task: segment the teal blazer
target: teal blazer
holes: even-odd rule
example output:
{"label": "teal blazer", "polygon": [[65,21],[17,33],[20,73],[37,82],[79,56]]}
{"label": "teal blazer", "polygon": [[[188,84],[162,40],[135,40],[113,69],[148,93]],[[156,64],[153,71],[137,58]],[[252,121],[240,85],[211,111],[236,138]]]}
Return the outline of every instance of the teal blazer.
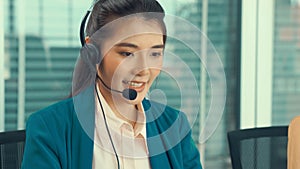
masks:
{"label": "teal blazer", "polygon": [[[26,140],[24,154],[21,169],[92,169],[93,149],[94,144],[92,139],[94,130],[94,113],[82,115],[78,115],[74,109],[73,99],[71,98],[59,102],[35,113],[30,116],[27,122],[26,129]],[[145,99],[143,103],[146,115],[147,122],[146,127],[147,137],[147,141],[150,157],[150,164],[152,169],[202,169],[200,161],[199,153],[192,139],[190,127],[185,115],[181,112],[171,108]],[[85,117],[84,121],[88,122],[90,129],[90,133],[82,127],[81,122],[77,118],[83,116]]]}

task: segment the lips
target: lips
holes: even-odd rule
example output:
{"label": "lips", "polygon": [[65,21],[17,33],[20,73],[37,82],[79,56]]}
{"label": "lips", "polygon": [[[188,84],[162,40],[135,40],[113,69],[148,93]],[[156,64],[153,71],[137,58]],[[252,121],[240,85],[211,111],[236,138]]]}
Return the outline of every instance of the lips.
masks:
{"label": "lips", "polygon": [[128,88],[136,90],[138,92],[142,91],[145,87],[146,82],[136,81],[123,81],[123,82],[126,86]]}
{"label": "lips", "polygon": [[130,87],[140,87],[145,83],[141,82],[134,82],[132,81],[128,83]]}

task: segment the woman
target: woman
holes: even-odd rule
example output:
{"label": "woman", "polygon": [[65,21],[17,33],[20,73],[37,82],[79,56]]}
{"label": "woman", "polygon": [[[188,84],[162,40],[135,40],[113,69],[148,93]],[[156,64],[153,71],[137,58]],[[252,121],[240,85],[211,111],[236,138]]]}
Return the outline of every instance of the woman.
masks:
{"label": "woman", "polygon": [[87,35],[86,42],[82,49],[74,72],[72,97],[50,106],[32,115],[27,122],[26,133],[26,143],[22,166],[23,169],[68,169],[129,168],[147,168],[158,169],[176,168],[201,169],[199,153],[191,137],[190,127],[184,114],[167,106],[145,99],[147,93],[155,78],[159,75],[163,61],[163,54],[166,38],[166,28],[163,20],[164,12],[159,3],[154,0],[101,0],[96,3],[90,16],[86,31]]}

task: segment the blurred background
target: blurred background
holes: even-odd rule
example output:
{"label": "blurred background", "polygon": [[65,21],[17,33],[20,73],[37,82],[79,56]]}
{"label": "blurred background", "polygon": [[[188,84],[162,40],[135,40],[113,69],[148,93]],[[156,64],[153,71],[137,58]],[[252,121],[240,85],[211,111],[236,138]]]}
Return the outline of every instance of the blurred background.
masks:
{"label": "blurred background", "polygon": [[[205,143],[199,144],[203,166],[208,169],[223,168],[231,168],[226,132],[241,128],[288,125],[293,117],[300,114],[300,42],[300,0],[176,0],[159,0],[165,9],[167,13],[184,18],[196,26],[207,36],[214,46],[223,64],[226,77],[226,101],[223,115],[220,122],[216,121],[217,128],[213,134]],[[0,99],[0,132],[25,128],[26,120],[30,114],[42,108],[67,97],[71,89],[73,67],[76,61],[80,47],[79,34],[79,28],[81,20],[91,4],[91,0],[0,0]],[[199,135],[202,127],[200,123],[205,119],[211,105],[211,88],[210,84],[213,79],[208,76],[202,76],[201,61],[186,49],[186,47],[173,39],[169,39],[170,50],[181,58],[191,69],[197,81],[201,97],[201,101],[197,118],[193,126],[193,137],[197,143],[199,139]],[[158,85],[165,93],[170,106],[180,108],[180,94],[177,87],[170,87],[170,77],[162,73]],[[188,32],[177,25],[176,33],[184,33],[191,37],[193,32]]]}

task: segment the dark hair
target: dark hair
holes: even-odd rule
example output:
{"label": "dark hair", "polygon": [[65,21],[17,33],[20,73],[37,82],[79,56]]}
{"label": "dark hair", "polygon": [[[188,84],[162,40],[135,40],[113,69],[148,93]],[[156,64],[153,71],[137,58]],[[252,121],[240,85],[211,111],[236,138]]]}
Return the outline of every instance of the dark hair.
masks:
{"label": "dark hair", "polygon": [[164,11],[161,5],[155,0],[99,0],[94,6],[89,19],[86,29],[86,34],[87,36],[91,36],[98,30],[108,23],[116,19],[133,14],[142,13],[147,13],[151,12],[153,13],[157,13],[157,15],[143,15],[146,19],[151,20],[155,20],[161,25],[164,36],[163,39],[164,44],[166,40],[166,27],[164,21],[163,22],[164,16]]}

